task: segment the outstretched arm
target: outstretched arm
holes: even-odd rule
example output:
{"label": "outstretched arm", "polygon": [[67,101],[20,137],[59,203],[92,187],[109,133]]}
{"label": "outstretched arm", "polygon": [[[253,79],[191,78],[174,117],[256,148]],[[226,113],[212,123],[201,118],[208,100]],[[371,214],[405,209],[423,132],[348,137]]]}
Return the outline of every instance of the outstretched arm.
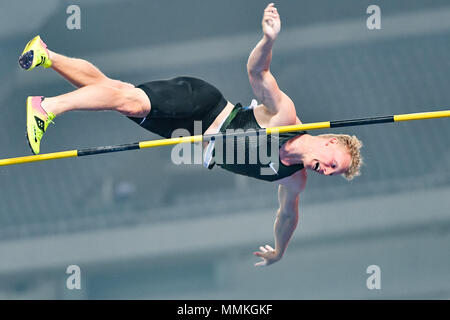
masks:
{"label": "outstretched arm", "polygon": [[272,55],[272,48],[281,27],[281,21],[276,8],[272,3],[265,8],[262,25],[264,36],[252,51],[249,57],[247,65],[247,69],[250,83],[257,99],[266,106],[271,113],[275,115],[282,111],[284,117],[289,116],[295,118],[295,108],[293,103],[289,97],[280,90],[275,79],[270,71],[270,66]]}
{"label": "outstretched arm", "polygon": [[[298,210],[300,192],[304,189],[306,182],[306,173],[304,171],[298,174],[302,176],[297,182],[296,186],[294,187],[287,185],[280,184],[278,194],[280,206],[277,212],[274,228],[275,247],[274,249],[268,245],[260,247],[260,251],[253,254],[263,259],[254,266],[264,266],[269,265],[281,259],[296,228],[298,223],[299,209]],[[301,180],[300,184],[297,183]]]}
{"label": "outstretched arm", "polygon": [[249,75],[259,76],[269,71],[272,54],[272,48],[275,41],[281,28],[281,21],[276,8],[274,6],[272,2],[265,8],[262,21],[263,37],[252,51],[248,60],[247,67]]}

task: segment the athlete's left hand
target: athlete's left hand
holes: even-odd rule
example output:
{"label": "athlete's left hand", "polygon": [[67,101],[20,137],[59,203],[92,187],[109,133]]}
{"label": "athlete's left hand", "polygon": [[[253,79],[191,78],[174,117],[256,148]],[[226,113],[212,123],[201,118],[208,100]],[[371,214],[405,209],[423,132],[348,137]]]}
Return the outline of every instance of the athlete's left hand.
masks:
{"label": "athlete's left hand", "polygon": [[275,40],[281,28],[281,22],[280,17],[276,8],[273,3],[271,3],[265,8],[262,22],[262,26],[264,35],[268,37],[269,39],[274,40]]}
{"label": "athlete's left hand", "polygon": [[264,246],[260,246],[260,251],[254,252],[254,255],[261,258],[262,259],[261,261],[256,263],[255,266],[258,267],[263,266],[267,266],[276,262],[281,259],[281,256],[277,253],[275,249],[268,245]]}

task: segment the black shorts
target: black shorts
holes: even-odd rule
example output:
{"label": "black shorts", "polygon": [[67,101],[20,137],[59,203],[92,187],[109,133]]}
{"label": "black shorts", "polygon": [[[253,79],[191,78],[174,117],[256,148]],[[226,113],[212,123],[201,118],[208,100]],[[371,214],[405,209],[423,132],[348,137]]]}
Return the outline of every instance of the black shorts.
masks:
{"label": "black shorts", "polygon": [[189,77],[178,77],[169,80],[157,81],[152,81],[136,86],[144,91],[150,99],[151,105],[151,112],[144,118],[140,118],[128,117],[132,120],[144,128],[165,138],[171,138],[174,130],[181,128],[188,130],[190,135],[194,135],[194,121],[201,121],[202,130],[201,134],[204,133],[227,104],[227,101],[219,90],[210,84],[200,79]]}

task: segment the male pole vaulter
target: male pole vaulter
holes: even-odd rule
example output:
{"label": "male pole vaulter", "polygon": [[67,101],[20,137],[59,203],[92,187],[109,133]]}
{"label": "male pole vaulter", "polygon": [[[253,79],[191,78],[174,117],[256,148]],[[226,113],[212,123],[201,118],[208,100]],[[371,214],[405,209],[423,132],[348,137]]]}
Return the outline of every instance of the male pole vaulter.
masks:
{"label": "male pole vaulter", "polygon": [[[131,119],[142,127],[167,138],[171,137],[173,131],[180,128],[187,129],[192,135],[195,121],[201,121],[202,134],[217,133],[232,129],[256,129],[301,124],[293,102],[278,86],[276,81],[270,70],[273,46],[281,27],[280,15],[272,2],[265,8],[262,21],[263,37],[252,51],[248,59],[247,68],[250,83],[254,93],[260,104],[253,108],[245,108],[239,103],[233,104],[224,98],[220,91],[212,85],[200,79],[189,77],[179,77],[169,80],[147,82],[136,86],[132,84],[108,78],[90,62],[83,60],[64,56],[48,49],[45,44],[38,35],[28,43],[19,59],[20,66],[29,71],[38,66],[53,69],[75,86],[77,90],[53,97],[31,96],[27,98],[27,136],[29,144],[34,154],[40,153],[40,142],[49,125],[55,118],[69,111],[76,110],[92,111],[107,110],[117,111]],[[254,265],[259,266],[269,265],[281,259],[286,249],[298,222],[300,193],[304,190],[307,179],[307,169],[325,175],[342,175],[349,180],[358,175],[362,160],[360,154],[361,142],[354,136],[338,134],[329,134],[314,136],[305,132],[279,133],[279,159],[278,168],[270,175],[260,173],[267,164],[258,163],[224,163],[219,166],[229,171],[262,180],[276,182],[279,186],[278,192],[279,206],[274,227],[275,249],[268,245],[262,247],[254,254],[262,259]],[[241,139],[247,153],[258,153],[260,145],[251,144],[248,139]]]}

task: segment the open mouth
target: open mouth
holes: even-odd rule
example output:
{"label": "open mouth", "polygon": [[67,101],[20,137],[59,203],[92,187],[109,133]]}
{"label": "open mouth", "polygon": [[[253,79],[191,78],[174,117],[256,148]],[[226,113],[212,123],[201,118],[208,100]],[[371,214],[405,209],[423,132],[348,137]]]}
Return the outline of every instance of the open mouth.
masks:
{"label": "open mouth", "polygon": [[318,161],[314,166],[314,171],[319,172],[320,167],[320,163]]}

